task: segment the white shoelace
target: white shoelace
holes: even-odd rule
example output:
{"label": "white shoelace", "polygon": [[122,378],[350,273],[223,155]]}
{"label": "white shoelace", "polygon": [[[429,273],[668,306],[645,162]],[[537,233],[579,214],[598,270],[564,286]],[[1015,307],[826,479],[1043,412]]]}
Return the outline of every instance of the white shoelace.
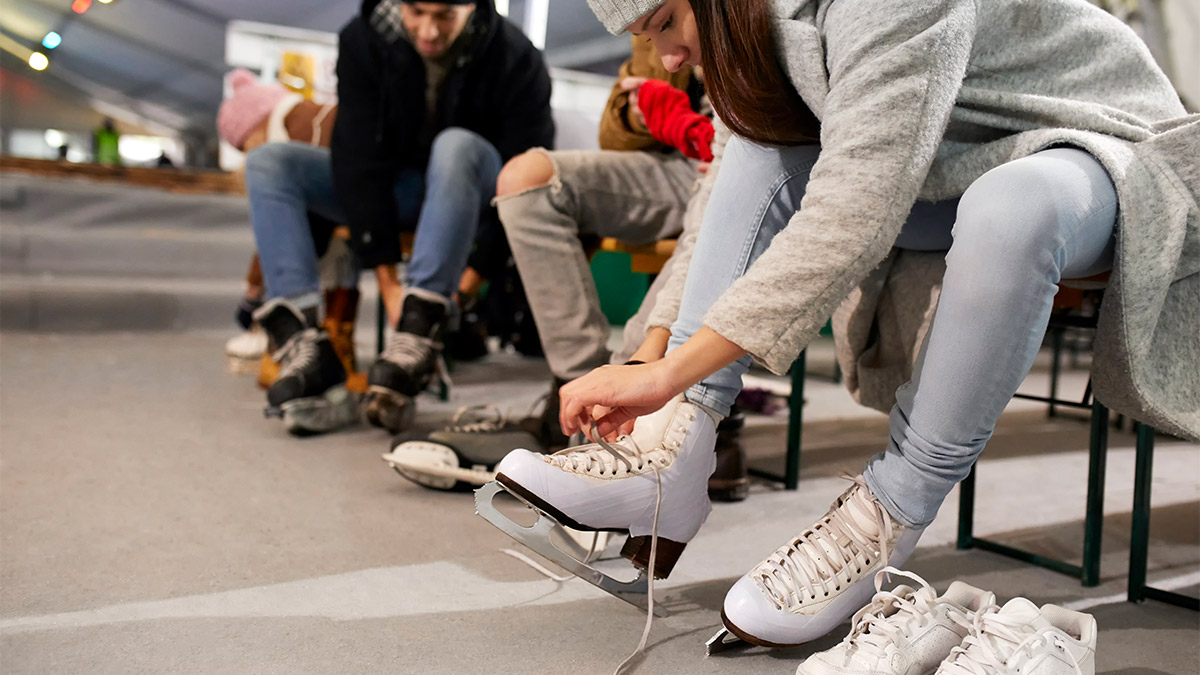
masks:
{"label": "white shoelace", "polygon": [[272,357],[283,365],[276,379],[280,380],[303,371],[311,366],[317,360],[319,352],[316,341],[318,329],[310,328],[294,334]]}
{"label": "white shoelace", "polygon": [[[770,556],[754,570],[753,578],[779,610],[796,610],[805,602],[843,589],[843,585],[854,582],[848,576],[849,567],[860,565],[868,567],[881,560],[886,564],[889,557],[889,543],[893,537],[893,523],[883,506],[870,497],[869,489],[861,477],[851,479],[855,484],[844,496],[840,504],[831,509],[816,525]],[[863,531],[858,524],[859,518],[873,523],[879,531],[879,536]],[[856,566],[853,571],[861,574],[864,570]],[[848,511],[857,511],[857,518]],[[865,560],[858,560],[860,553]]]}
{"label": "white shoelace", "polygon": [[[501,430],[508,422],[508,416],[497,407],[490,405],[463,406],[457,410],[450,423],[444,430],[451,432],[481,433]],[[471,422],[463,422],[464,418],[473,413],[479,417]]]}
{"label": "white shoelace", "polygon": [[[877,573],[876,587],[880,589],[884,576],[897,576],[909,578],[919,583],[919,587],[915,590],[907,586],[900,586],[889,591],[878,591],[869,604],[857,612],[852,619],[852,630],[842,642],[876,658],[885,656],[887,645],[899,643],[901,637],[927,625],[936,612],[934,608],[937,597],[936,590],[920,576],[891,567],[887,567]],[[947,616],[966,628],[971,624],[966,614],[950,608]]]}
{"label": "white shoelace", "polygon": [[1083,675],[1081,668],[1059,636],[1036,630],[1022,620],[1011,618],[999,613],[999,608],[991,607],[976,613],[972,631],[959,647],[955,647],[939,672],[948,675],[987,675],[1008,670],[1008,661],[1021,652],[1043,644],[1051,644],[1059,648],[1071,663],[1077,675]]}
{"label": "white shoelace", "polygon": [[[654,472],[656,480],[656,502],[651,535],[651,545],[647,568],[647,616],[642,635],[638,645],[632,653],[618,665],[614,671],[614,675],[620,675],[633,665],[633,661],[644,652],[652,626],[654,606],[654,575],[658,537],[658,524],[662,500],[662,479],[657,465],[651,461],[649,465]],[[615,457],[624,457],[624,454],[593,431],[598,445]],[[623,440],[631,444],[634,457],[639,459],[639,471],[641,466],[641,452],[631,437],[623,437]],[[621,448],[628,451],[628,448]]]}
{"label": "white shoelace", "polygon": [[397,332],[390,338],[381,358],[406,368],[410,368],[420,365],[422,361],[428,357],[433,348],[433,341],[429,338],[424,338],[414,334],[405,332]]}
{"label": "white shoelace", "polygon": [[[669,428],[664,434],[662,445],[647,452],[639,448],[630,436],[621,436],[614,444],[600,439],[595,443],[563,451],[547,456],[546,460],[564,470],[604,477],[611,476],[616,477],[645,473],[649,468],[657,473],[660,468],[666,468],[673,460],[687,431],[687,426],[680,426],[673,435]],[[689,417],[685,421],[690,423],[693,418]]]}

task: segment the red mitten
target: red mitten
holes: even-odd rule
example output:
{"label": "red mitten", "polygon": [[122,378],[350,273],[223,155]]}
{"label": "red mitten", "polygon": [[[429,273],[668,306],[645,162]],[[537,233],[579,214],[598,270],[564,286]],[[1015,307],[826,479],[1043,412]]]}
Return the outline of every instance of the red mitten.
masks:
{"label": "red mitten", "polygon": [[692,111],[687,94],[663,81],[650,79],[641,85],[637,91],[638,105],[644,117],[651,136],[661,142],[677,149],[687,157],[707,162],[712,160],[711,143],[714,134],[712,123],[708,118]]}

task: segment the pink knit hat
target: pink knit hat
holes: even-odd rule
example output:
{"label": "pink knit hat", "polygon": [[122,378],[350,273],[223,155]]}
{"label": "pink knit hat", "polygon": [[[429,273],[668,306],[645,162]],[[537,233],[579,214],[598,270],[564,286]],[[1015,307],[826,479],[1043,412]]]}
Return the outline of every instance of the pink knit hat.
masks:
{"label": "pink knit hat", "polygon": [[243,68],[238,68],[231,73],[230,78],[233,91],[232,95],[221,104],[217,119],[218,134],[224,140],[240,150],[252,131],[266,120],[272,111],[289,93],[281,84],[260,84],[254,74]]}

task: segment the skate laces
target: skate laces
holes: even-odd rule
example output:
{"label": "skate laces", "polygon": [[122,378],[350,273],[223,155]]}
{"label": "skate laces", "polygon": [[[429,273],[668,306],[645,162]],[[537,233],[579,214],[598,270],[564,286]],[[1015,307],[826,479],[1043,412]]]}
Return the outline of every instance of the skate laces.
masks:
{"label": "skate laces", "polygon": [[[658,526],[662,500],[662,479],[657,466],[651,462],[650,467],[654,472],[656,480],[656,502],[651,534],[651,545],[647,567],[648,576],[647,595],[647,616],[642,635],[638,645],[633,652],[620,663],[614,671],[614,675],[621,675],[627,667],[632,666],[635,659],[644,652],[652,626],[654,606],[654,573],[657,550],[658,536]],[[622,456],[620,451],[593,431],[597,444],[613,455]],[[622,437],[628,442],[634,446],[634,450],[640,455],[636,442],[630,437]]]}
{"label": "skate laces", "polygon": [[[630,435],[619,437],[615,443],[610,443],[596,436],[596,442],[564,450],[545,457],[546,461],[565,471],[588,474],[600,477],[623,477],[645,473],[649,469],[656,471],[671,464],[679,450],[695,413],[691,412],[677,427],[668,427],[663,434],[662,441],[649,451],[642,450]],[[675,421],[673,413],[670,423]]]}
{"label": "skate laces", "polygon": [[315,328],[308,328],[293,335],[288,340],[273,356],[274,360],[282,365],[277,379],[281,380],[287,377],[302,373],[311,367],[317,360],[319,353],[317,342],[319,330]]}
{"label": "skate laces", "polygon": [[407,369],[414,369],[422,365],[422,362],[429,358],[434,349],[433,339],[406,332],[396,332],[389,340],[381,358]]}
{"label": "skate laces", "polygon": [[[753,570],[752,577],[777,608],[786,611],[797,611],[804,603],[839,592],[854,582],[854,575],[866,572],[879,561],[886,563],[889,557],[889,546],[894,537],[894,530],[899,529],[881,504],[873,498],[861,475],[851,479],[854,483],[817,524],[771,555]],[[875,532],[864,530],[864,523],[874,526]]]}
{"label": "skate laces", "polygon": [[[496,406],[488,405],[463,406],[457,410],[450,423],[444,430],[449,432],[482,433],[501,430],[508,422],[508,416]],[[466,417],[473,414],[477,417],[473,422],[462,422]]]}
{"label": "skate laces", "polygon": [[[874,657],[883,657],[888,645],[897,643],[914,628],[924,627],[936,617],[937,594],[935,589],[919,576],[889,566],[876,573],[875,584],[877,592],[869,604],[858,611],[851,619],[852,629],[842,643],[849,647],[854,647]],[[892,575],[905,577],[918,583],[917,589],[903,585],[888,591],[881,590],[886,577]],[[948,604],[948,617],[967,628],[971,624],[965,613]]]}
{"label": "skate laces", "polygon": [[1014,617],[1000,612],[1000,608],[993,605],[976,612],[970,632],[960,646],[954,648],[949,656],[938,671],[939,675],[988,675],[998,672],[1008,672],[1022,654],[1032,654],[1032,650],[1043,645],[1049,645],[1058,648],[1071,663],[1077,675],[1084,675],[1082,670],[1060,635],[1030,625],[1026,617]]}

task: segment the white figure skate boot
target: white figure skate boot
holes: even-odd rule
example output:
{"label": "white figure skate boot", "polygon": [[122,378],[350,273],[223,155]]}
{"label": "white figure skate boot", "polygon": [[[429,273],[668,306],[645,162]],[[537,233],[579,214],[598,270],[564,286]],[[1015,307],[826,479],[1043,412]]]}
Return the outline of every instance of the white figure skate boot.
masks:
{"label": "white figure skate boot", "polygon": [[868,603],[874,591],[872,577],[875,572],[888,566],[900,567],[911,554],[923,530],[904,527],[893,519],[859,476],[820,520],[767,558],[735,583],[726,596],[721,616],[726,629],[743,640],[766,647],[782,647],[798,645],[825,635]]}
{"label": "white figure skate boot", "polygon": [[[892,568],[886,568],[875,574],[876,593],[870,603],[854,614],[850,633],[836,647],[812,655],[797,668],[796,675],[924,675],[933,672],[965,638],[977,612],[995,606],[995,595],[958,581],[952,583],[945,594],[939,596],[934,588],[918,576]],[[889,574],[917,582],[914,587],[900,585],[887,592],[881,589]]]}
{"label": "white figure skate boot", "polygon": [[[679,396],[655,413],[637,419],[631,434],[613,443],[584,444],[548,456],[518,448],[510,453],[496,466],[497,480],[477,492],[477,511],[503,531],[574,574],[627,601],[645,609],[645,575],[630,583],[617,581],[566,555],[549,541],[548,534],[556,524],[578,530],[628,532],[629,538],[620,554],[641,571],[650,567],[651,549],[656,547],[652,572],[655,578],[667,578],[687,543],[695,536],[711,509],[706,483],[715,466],[715,421],[709,412]],[[492,497],[503,488],[540,513],[539,521],[529,528],[520,526],[499,513],[491,504]]]}
{"label": "white figure skate boot", "polygon": [[1002,607],[992,607],[976,615],[969,634],[936,671],[936,675],[990,675],[996,673],[1019,673],[1023,675],[1094,675],[1097,628],[1095,619],[1091,615],[1048,604],[1039,608],[1027,599],[1018,597],[1011,600]]}

